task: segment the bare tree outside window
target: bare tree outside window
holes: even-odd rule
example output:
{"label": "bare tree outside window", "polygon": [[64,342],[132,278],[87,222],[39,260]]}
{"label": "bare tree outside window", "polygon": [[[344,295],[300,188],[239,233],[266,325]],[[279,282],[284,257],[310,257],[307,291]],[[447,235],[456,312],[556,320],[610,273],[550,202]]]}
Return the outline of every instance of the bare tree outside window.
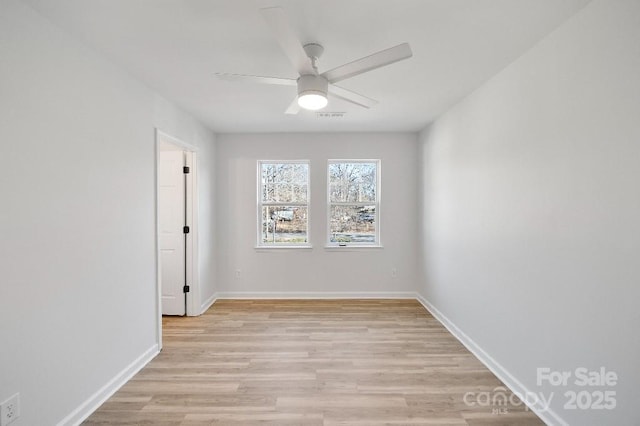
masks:
{"label": "bare tree outside window", "polygon": [[379,244],[379,231],[378,227],[379,207],[379,160],[330,160],[328,167],[329,232],[329,243],[337,245],[353,244],[360,245],[372,245]]}
{"label": "bare tree outside window", "polygon": [[259,246],[291,245],[308,244],[309,178],[309,163],[305,161],[284,161],[274,162],[260,161],[258,165],[259,181]]}

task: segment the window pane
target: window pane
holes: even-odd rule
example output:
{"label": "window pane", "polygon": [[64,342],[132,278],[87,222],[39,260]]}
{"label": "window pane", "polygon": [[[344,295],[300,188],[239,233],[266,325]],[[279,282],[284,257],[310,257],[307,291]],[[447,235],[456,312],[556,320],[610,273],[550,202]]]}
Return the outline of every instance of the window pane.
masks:
{"label": "window pane", "polygon": [[262,196],[261,198],[263,202],[296,202],[307,203],[307,191],[309,168],[308,164],[290,163],[262,163],[261,172]]}
{"label": "window pane", "polygon": [[332,205],[330,208],[330,241],[337,243],[343,242],[348,243],[375,243],[376,231],[375,217],[376,218],[375,206],[356,206]]}
{"label": "window pane", "polygon": [[306,203],[307,201],[308,196],[307,191],[308,186],[305,184],[303,185],[293,185],[292,188],[292,192],[291,201],[293,202]]}
{"label": "window pane", "polygon": [[341,163],[329,163],[329,180],[330,202],[376,202],[376,181],[377,163]]}
{"label": "window pane", "polygon": [[262,199],[264,201],[271,200],[275,200],[275,184],[270,182],[268,183],[264,183],[263,181],[262,192],[263,190]]}
{"label": "window pane", "polygon": [[281,206],[264,206],[262,209],[262,218],[261,243],[267,244],[278,243],[304,243],[308,242],[307,231],[308,224],[307,217],[307,207]]}
{"label": "window pane", "polygon": [[281,202],[292,202],[292,191],[291,184],[285,183],[277,183],[276,186],[275,199],[272,201]]}

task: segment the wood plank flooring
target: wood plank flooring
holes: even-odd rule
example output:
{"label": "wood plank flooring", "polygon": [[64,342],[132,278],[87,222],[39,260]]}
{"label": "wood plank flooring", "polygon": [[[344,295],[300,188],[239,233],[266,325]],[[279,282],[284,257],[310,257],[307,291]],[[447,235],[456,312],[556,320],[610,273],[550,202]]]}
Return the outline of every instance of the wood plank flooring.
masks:
{"label": "wood plank flooring", "polygon": [[[164,350],[158,356],[85,421],[84,425],[173,425],[190,426],[213,425],[363,425],[468,425],[472,426],[539,425],[544,424],[522,404],[495,406],[467,405],[463,399],[466,392],[488,392],[493,395],[496,388],[504,385],[471,354],[415,300],[219,300],[201,317],[163,317]],[[476,402],[475,396],[466,400]]]}

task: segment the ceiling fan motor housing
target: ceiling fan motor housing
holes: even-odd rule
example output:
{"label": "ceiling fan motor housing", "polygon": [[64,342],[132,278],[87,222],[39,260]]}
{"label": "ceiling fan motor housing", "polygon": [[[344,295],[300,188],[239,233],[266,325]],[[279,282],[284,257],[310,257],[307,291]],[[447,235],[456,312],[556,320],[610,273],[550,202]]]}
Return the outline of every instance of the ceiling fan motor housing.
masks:
{"label": "ceiling fan motor housing", "polygon": [[297,81],[298,91],[298,95],[301,96],[309,94],[313,94],[320,95],[326,97],[328,89],[328,83],[327,79],[319,75],[310,74],[306,74],[300,76]]}

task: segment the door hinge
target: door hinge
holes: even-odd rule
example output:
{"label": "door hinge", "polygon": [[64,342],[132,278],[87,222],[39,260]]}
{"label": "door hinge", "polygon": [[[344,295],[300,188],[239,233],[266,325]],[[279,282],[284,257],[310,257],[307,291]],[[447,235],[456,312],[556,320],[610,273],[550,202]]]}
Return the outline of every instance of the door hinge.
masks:
{"label": "door hinge", "polygon": [[184,174],[188,174],[190,173],[190,169],[189,166],[183,166],[183,172]]}
{"label": "door hinge", "polygon": [[185,293],[189,293],[190,291],[190,286],[186,285],[183,288],[183,292]]}
{"label": "door hinge", "polygon": [[184,226],[183,228],[183,232],[184,234],[188,234],[190,231],[190,230],[189,226]]}

